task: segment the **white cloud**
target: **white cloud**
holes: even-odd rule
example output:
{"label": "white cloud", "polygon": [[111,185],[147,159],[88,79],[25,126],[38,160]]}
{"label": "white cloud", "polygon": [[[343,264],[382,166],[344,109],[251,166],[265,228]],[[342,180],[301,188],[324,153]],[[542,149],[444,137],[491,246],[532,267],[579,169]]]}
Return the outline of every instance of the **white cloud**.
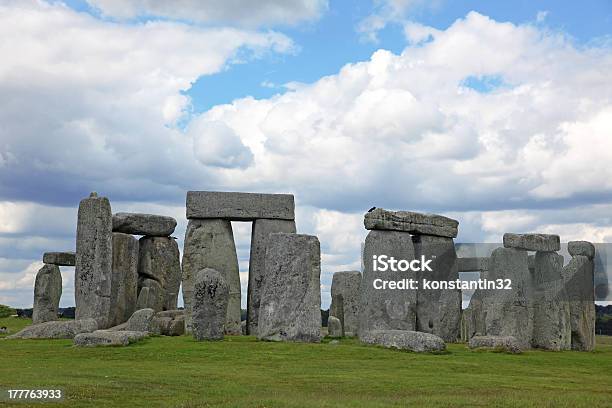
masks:
{"label": "white cloud", "polygon": [[538,11],[536,15],[536,21],[539,23],[544,22],[549,12],[545,10],[543,11]]}

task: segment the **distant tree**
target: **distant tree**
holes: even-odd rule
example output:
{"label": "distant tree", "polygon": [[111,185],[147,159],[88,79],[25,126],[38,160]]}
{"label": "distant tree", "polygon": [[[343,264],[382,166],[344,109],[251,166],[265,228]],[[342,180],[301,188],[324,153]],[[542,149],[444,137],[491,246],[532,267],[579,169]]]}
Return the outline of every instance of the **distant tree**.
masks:
{"label": "distant tree", "polygon": [[15,314],[16,312],[14,309],[8,306],[0,304],[0,318],[10,317],[11,316]]}
{"label": "distant tree", "polygon": [[329,315],[329,310],[321,310],[321,314],[322,326],[327,328]]}

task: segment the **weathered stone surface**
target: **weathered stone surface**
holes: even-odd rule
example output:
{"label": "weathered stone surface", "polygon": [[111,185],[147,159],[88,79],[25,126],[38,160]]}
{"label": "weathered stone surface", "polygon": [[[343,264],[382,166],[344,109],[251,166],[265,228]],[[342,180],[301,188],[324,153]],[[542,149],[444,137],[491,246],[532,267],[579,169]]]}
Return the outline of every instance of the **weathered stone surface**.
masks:
{"label": "weathered stone surface", "polygon": [[457,258],[457,264],[458,272],[484,271],[488,270],[489,258],[487,257],[467,257],[463,258]]}
{"label": "weathered stone surface", "polygon": [[173,319],[176,319],[177,317],[184,316],[185,312],[181,309],[173,309],[175,310],[170,310],[160,311],[156,313],[157,318],[158,317],[169,317]]}
{"label": "weathered stone surface", "polygon": [[58,313],[59,303],[62,292],[62,277],[58,265],[45,264],[38,272],[35,279],[32,323],[35,324],[56,320],[58,319]]}
{"label": "weathered stone surface", "polygon": [[265,271],[265,253],[267,240],[270,233],[284,232],[287,233],[296,233],[295,221],[287,220],[258,219],[253,222],[252,226],[251,245],[250,249],[247,304],[247,334],[256,335],[262,287]]}
{"label": "weathered stone surface", "polygon": [[224,328],[229,298],[229,286],[223,274],[213,269],[207,268],[197,272],[194,287],[192,313],[192,332],[195,339],[200,341],[205,340],[222,340],[224,336]]}
{"label": "weathered stone surface", "polygon": [[563,257],[555,252],[536,252],[534,277],[534,302],[533,333],[532,346],[549,350],[566,350],[571,349],[571,338],[570,311],[567,294],[562,276]]}
{"label": "weathered stone surface", "polygon": [[360,303],[360,296],[362,276],[359,271],[341,271],[334,274],[332,279],[331,296],[330,315],[335,316],[341,321],[342,335],[348,337],[357,336],[359,324]]}
{"label": "weathered stone surface", "polygon": [[280,219],[295,220],[294,210],[295,206],[293,194],[271,194],[228,192],[190,191],[187,194],[186,207],[186,215],[188,219],[203,219],[208,218],[241,221],[260,219]]}
{"label": "weathered stone surface", "polygon": [[343,329],[342,324],[339,318],[330,315],[328,318],[328,336],[334,338],[338,338],[343,336]]}
{"label": "weathered stone surface", "polygon": [[520,344],[517,339],[512,336],[473,336],[469,341],[469,348],[473,349],[484,348],[499,349],[503,350],[507,352],[518,354],[523,351]]}
{"label": "weathered stone surface", "polygon": [[413,331],[397,330],[375,330],[360,334],[360,341],[366,344],[382,346],[388,348],[393,348],[401,350],[408,350],[416,352],[438,352],[446,349],[446,345],[443,339],[433,334]]}
{"label": "weathered stone surface", "polygon": [[154,334],[160,334],[160,328],[158,322],[154,319],[155,315],[155,311],[149,307],[145,309],[141,309],[136,311],[128,320],[126,330],[129,331],[146,332]]}
{"label": "weathered stone surface", "polygon": [[43,254],[43,262],[46,264],[52,264],[60,266],[75,266],[76,260],[76,252],[47,252]]}
{"label": "weathered stone surface", "polygon": [[534,233],[528,234],[523,234],[505,233],[503,237],[503,244],[505,248],[513,248],[531,251],[541,251],[543,252],[560,251],[560,238],[558,235],[546,234],[538,234]]}
{"label": "weathered stone surface", "polygon": [[38,324],[34,324],[25,328],[19,332],[7,337],[7,339],[72,339],[78,334],[92,332],[98,329],[98,324],[96,320],[92,318],[87,319],[73,320],[50,321]]}
{"label": "weathered stone surface", "polygon": [[104,330],[106,331],[123,331],[127,330],[128,323],[126,322],[120,324],[109,328],[107,329]]}
{"label": "weathered stone surface", "polygon": [[128,331],[117,331],[97,330],[92,333],[83,333],[79,334],[74,337],[74,345],[80,347],[114,346],[126,346],[132,343],[134,343],[148,336],[148,332]]}
{"label": "weathered stone surface", "polygon": [[482,309],[485,314],[485,333],[479,334],[494,336],[514,336],[520,344],[521,348],[526,349],[530,347],[533,330],[533,294],[530,274],[528,269],[527,252],[523,250],[511,248],[496,248],[490,258],[487,280],[511,279],[512,285],[512,290],[481,290],[482,302]]}
{"label": "weathered stone surface", "polygon": [[594,266],[593,262],[589,257],[581,255],[575,255],[563,269],[563,273],[564,285],[566,289],[569,302],[570,314],[571,340],[571,346],[572,350],[585,351],[592,351],[595,347],[595,326],[596,314],[594,300]]}
{"label": "weathered stone surface", "polygon": [[112,325],[110,321],[111,313],[112,258],[112,214],[109,200],[92,193],[91,197],[81,200],[79,205],[77,226],[75,276],[75,287],[76,319],[96,318],[99,328],[106,328]]}
{"label": "weathered stone surface", "polygon": [[139,247],[138,240],[131,235],[120,233],[113,233],[112,268],[111,302],[111,314],[109,320],[109,325],[114,326],[127,321],[136,309],[137,303],[138,273],[138,257]]}
{"label": "weathered stone surface", "polygon": [[263,340],[286,341],[319,342],[321,335],[321,318],[320,307],[321,303],[320,286],[320,244],[317,237],[308,235],[280,233],[274,233],[269,235],[266,251],[266,271],[261,299],[258,326],[258,338]]}
{"label": "weathered stone surface", "polygon": [[365,228],[369,230],[390,230],[408,232],[414,234],[434,235],[453,238],[457,236],[458,230],[458,221],[440,215],[430,214],[425,214],[408,211],[391,211],[380,208],[376,208],[365,214],[364,221]]}
{"label": "weathered stone surface", "polygon": [[241,321],[241,331],[242,335],[248,335],[247,325],[247,321],[246,320],[242,320],[244,321]]}
{"label": "weathered stone surface", "polygon": [[571,256],[585,256],[592,260],[595,255],[595,249],[594,245],[590,242],[586,241],[570,241],[567,245],[568,251]]}
{"label": "weathered stone surface", "polygon": [[181,280],[180,255],[178,245],[174,239],[169,237],[157,237],[145,236],[140,239],[139,249],[138,274],[141,288],[149,285],[144,284],[145,280],[150,279],[158,282],[160,287],[158,295],[161,297],[155,302],[151,303],[150,307],[153,307],[156,311],[165,310],[174,310],[177,306],[178,296]]}
{"label": "weathered stone surface", "polygon": [[225,327],[225,334],[236,335],[241,335],[240,323],[241,319],[240,301],[241,291],[237,254],[230,221],[217,219],[197,219],[189,221],[185,238],[182,269],[183,297],[185,306],[186,332],[191,333],[191,309],[195,274],[203,269],[210,268],[221,272],[229,286],[229,297]]}
{"label": "weathered stone surface", "polygon": [[158,281],[152,279],[142,278],[139,277],[138,285],[139,289],[137,304],[136,309],[138,310],[148,308],[158,311],[163,310],[164,294],[161,285]]}
{"label": "weathered stone surface", "polygon": [[[416,323],[417,331],[434,334],[449,342],[455,342],[460,336],[461,306],[461,291],[446,289],[425,289],[421,287],[417,292],[417,314]],[[420,283],[425,279],[432,281],[456,281],[459,277],[457,266],[457,259],[453,238],[424,235],[413,236],[415,252],[415,258],[420,259],[432,260],[429,265],[432,271],[421,271],[417,273]]]}
{"label": "weathered stone surface", "polygon": [[185,332],[185,316],[183,315],[179,315],[181,316],[176,316],[172,321],[168,327],[167,332],[161,334],[163,334],[169,336],[179,336],[184,334]]}
{"label": "weathered stone surface", "polygon": [[164,237],[170,236],[174,231],[177,223],[174,218],[167,216],[137,213],[115,213],[112,218],[113,231],[118,232],[137,235]]}
{"label": "weathered stone surface", "polygon": [[[485,314],[483,308],[483,299],[482,301],[483,292],[477,289],[471,297],[469,305],[463,312],[463,319],[465,326],[465,336],[462,336],[462,340],[467,341],[471,338],[477,335],[482,335],[486,333],[485,318]],[[487,276],[483,277],[480,278],[487,278]]]}

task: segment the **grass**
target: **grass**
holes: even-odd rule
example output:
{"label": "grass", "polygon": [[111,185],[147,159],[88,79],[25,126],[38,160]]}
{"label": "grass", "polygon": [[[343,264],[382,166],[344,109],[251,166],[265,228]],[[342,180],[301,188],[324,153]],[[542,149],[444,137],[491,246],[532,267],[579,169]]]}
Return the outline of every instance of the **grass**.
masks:
{"label": "grass", "polygon": [[[19,403],[14,406],[53,407],[214,407],[219,406],[242,407],[404,407],[408,406],[473,407],[505,406],[512,407],[612,407],[612,337],[599,337],[597,350],[589,353],[532,351],[519,355],[490,352],[471,352],[462,344],[449,344],[447,354],[418,354],[365,346],[352,339],[341,339],[339,344],[297,344],[258,342],[252,337],[228,337],[222,342],[197,342],[188,336],[178,337],[154,337],[128,347],[118,348],[74,348],[70,340],[20,340],[0,341],[0,388],[48,388],[64,390],[67,399],[59,403]],[[0,325],[16,329],[28,323],[20,319],[0,319]]]}

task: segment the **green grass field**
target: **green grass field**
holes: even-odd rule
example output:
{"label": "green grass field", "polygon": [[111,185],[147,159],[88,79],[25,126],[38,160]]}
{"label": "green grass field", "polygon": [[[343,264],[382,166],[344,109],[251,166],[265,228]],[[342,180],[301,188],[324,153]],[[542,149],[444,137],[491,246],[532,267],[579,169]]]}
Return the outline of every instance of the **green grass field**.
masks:
{"label": "green grass field", "polygon": [[[361,345],[356,340],[342,339],[339,344],[298,344],[259,342],[252,337],[228,337],[222,342],[197,342],[187,337],[155,337],[124,348],[74,348],[70,340],[0,340],[0,389],[63,389],[67,399],[58,403],[14,403],[18,407],[51,407],[55,406],[96,407],[324,407],[404,407],[409,406],[468,407],[599,407],[612,406],[612,338],[599,337],[597,350],[591,353],[530,351],[520,355],[490,352],[471,352],[462,344],[450,344],[446,354],[418,354]],[[28,324],[27,320],[9,318],[0,320],[0,326],[9,326],[13,332]]]}

